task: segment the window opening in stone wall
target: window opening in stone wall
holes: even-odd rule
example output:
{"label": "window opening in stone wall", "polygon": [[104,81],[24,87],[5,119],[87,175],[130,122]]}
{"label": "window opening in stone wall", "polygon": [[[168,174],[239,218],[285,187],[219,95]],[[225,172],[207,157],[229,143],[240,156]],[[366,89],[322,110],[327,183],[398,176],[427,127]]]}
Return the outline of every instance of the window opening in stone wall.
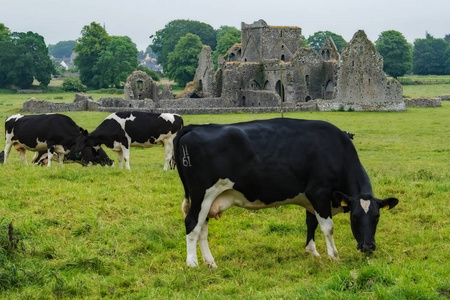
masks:
{"label": "window opening in stone wall", "polygon": [[362,50],[364,50],[363,46],[360,46],[359,51],[361,52],[358,54],[363,55],[364,51]]}
{"label": "window opening in stone wall", "polygon": [[284,53],[281,57],[281,60],[284,61],[285,61],[285,57]]}
{"label": "window opening in stone wall", "polygon": [[309,75],[306,75],[305,78],[306,86],[309,87],[310,83],[310,79]]}
{"label": "window opening in stone wall", "polygon": [[282,102],[285,102],[285,96],[284,85],[280,82],[282,81],[278,81],[276,84],[275,89],[278,95],[280,95]]}
{"label": "window opening in stone wall", "polygon": [[311,100],[312,99],[309,95],[305,97],[305,102],[307,102]]}
{"label": "window opening in stone wall", "polygon": [[142,90],[143,86],[143,81],[140,80],[136,81],[136,82],[138,90]]}

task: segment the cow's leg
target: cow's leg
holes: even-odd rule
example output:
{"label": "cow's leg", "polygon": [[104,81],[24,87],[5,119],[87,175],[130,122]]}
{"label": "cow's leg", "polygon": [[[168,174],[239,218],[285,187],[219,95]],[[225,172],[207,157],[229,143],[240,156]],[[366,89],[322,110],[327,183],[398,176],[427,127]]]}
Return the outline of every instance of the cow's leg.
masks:
{"label": "cow's leg", "polygon": [[164,140],[165,155],[165,159],[164,170],[166,171],[169,167],[173,158],[173,135],[172,137]]}
{"label": "cow's leg", "polygon": [[315,239],[315,231],[318,225],[318,222],[316,216],[312,213],[308,211],[306,211],[306,218],[307,232],[306,247],[306,251],[318,257],[321,255],[316,251]]}
{"label": "cow's leg", "polygon": [[[186,234],[187,252],[187,257],[186,262],[188,266],[193,267],[198,267],[197,250],[197,244],[201,230],[206,219],[202,219],[198,216],[196,216],[193,212],[198,209],[194,209],[191,208],[185,219],[185,223],[187,235]],[[194,228],[191,230],[192,226]]]}
{"label": "cow's leg", "polygon": [[198,243],[202,254],[203,260],[209,267],[210,268],[217,268],[217,266],[212,255],[209,247],[207,238],[208,234],[208,218],[203,225],[199,236]]}
{"label": "cow's leg", "polygon": [[54,153],[54,149],[55,148],[51,147],[49,149],[48,147],[47,154],[48,159],[47,164],[47,166],[50,167],[51,165],[51,161],[53,158]]}
{"label": "cow's leg", "polygon": [[[187,247],[187,265],[193,267],[198,266],[198,263],[196,251],[196,245],[198,241],[199,243],[202,251],[202,255],[206,255],[203,260],[213,267],[217,267],[212,256],[207,243],[207,227],[203,228],[211,208],[213,202],[224,191],[232,189],[234,183],[226,179],[221,179],[215,184],[206,190],[204,196],[191,194],[191,204],[185,220],[186,229],[187,237],[186,235]],[[199,242],[199,241],[200,234],[205,241]],[[183,203],[183,211],[185,208],[185,203]]]}
{"label": "cow's leg", "polygon": [[123,151],[119,150],[121,151],[117,151],[118,155],[119,167],[121,170],[123,167]]}
{"label": "cow's leg", "polygon": [[[329,214],[322,214],[316,211],[316,217],[321,229],[325,236],[327,248],[328,255],[332,258],[334,259],[338,259],[338,254],[334,241],[333,236],[334,226],[333,222],[330,211]],[[326,216],[327,217],[322,217],[322,216]]]}
{"label": "cow's leg", "polygon": [[[18,152],[19,150],[21,160],[23,161],[25,165],[28,165],[28,163],[26,159],[26,149],[22,148],[24,147],[15,148],[17,149]],[[6,158],[6,155],[5,156]]]}
{"label": "cow's leg", "polygon": [[[125,168],[128,170],[130,170],[130,148],[124,147],[126,146],[121,145],[121,151],[123,155],[123,159],[125,162]],[[132,143],[130,142],[127,144],[129,145]]]}
{"label": "cow's leg", "polygon": [[4,156],[3,163],[6,164],[7,158],[13,145],[13,144],[11,140],[13,136],[13,134],[7,132],[9,131],[5,130],[5,141]]}

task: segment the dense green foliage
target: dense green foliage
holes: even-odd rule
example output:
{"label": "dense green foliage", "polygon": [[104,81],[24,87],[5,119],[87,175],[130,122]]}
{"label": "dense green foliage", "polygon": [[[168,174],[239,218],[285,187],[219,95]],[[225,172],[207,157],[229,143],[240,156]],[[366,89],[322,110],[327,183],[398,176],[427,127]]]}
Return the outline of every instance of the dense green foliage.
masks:
{"label": "dense green foliage", "polygon": [[186,36],[186,34],[190,33],[198,36],[204,45],[209,45],[213,51],[214,50],[217,42],[216,37],[216,33],[212,26],[198,21],[186,20],[174,20],[166,24],[164,28],[156,32],[156,34],[151,36],[152,42],[151,49],[156,53],[158,62],[162,65],[164,72],[172,72],[169,65],[169,55],[175,48],[180,38]]}
{"label": "dense green foliage", "polygon": [[346,44],[347,43],[342,36],[339,35],[329,31],[319,31],[312,34],[314,35],[309,36],[307,40],[308,44],[318,52],[326,41],[328,37],[332,38],[339,53],[341,53],[342,50]]}
{"label": "dense green foliage", "polygon": [[97,88],[119,87],[132,72],[136,70],[138,65],[137,56],[138,52],[135,46],[129,37],[109,36],[103,27],[93,21],[89,26],[83,26],[82,35],[74,49],[78,55],[75,59],[75,64],[79,69],[81,82],[89,88],[99,89]]}
{"label": "dense green foliage", "polygon": [[[15,149],[6,165],[0,165],[2,176],[0,183],[0,299],[97,299],[102,298],[159,299],[446,299],[450,293],[450,234],[448,205],[450,190],[450,142],[448,137],[450,102],[444,100],[441,108],[408,108],[408,112],[307,112],[285,113],[285,117],[326,120],[355,134],[354,144],[373,184],[375,194],[380,197],[399,197],[400,205],[389,211],[382,211],[377,232],[377,250],[370,257],[357,252],[348,214],[336,215],[334,236],[340,256],[339,262],[327,259],[324,236],[318,228],[316,242],[322,257],[317,258],[305,253],[306,230],[304,209],[290,206],[254,211],[237,208],[228,209],[219,220],[211,220],[209,230],[210,247],[218,265],[218,270],[209,270],[201,261],[199,268],[192,269],[185,266],[186,245],[183,215],[180,208],[183,197],[183,189],[176,171],[163,172],[164,152],[162,146],[151,149],[131,148],[131,171],[98,167],[84,168],[77,164],[49,167],[23,166]],[[23,102],[31,96],[51,100],[55,97],[64,97],[64,101],[73,101],[73,92],[60,95],[44,94],[36,95],[0,94],[0,119],[20,112]],[[263,114],[184,115],[185,124],[224,123],[278,117],[279,113]],[[107,116],[107,112],[66,112],[80,125],[91,131]],[[117,162],[117,155],[106,149],[109,156]],[[0,123],[0,131],[4,132],[4,123]],[[4,140],[0,140],[0,149],[4,147]],[[33,156],[27,153],[28,161]]]}
{"label": "dense green foliage", "polygon": [[185,86],[187,82],[191,82],[193,78],[197,69],[199,56],[203,46],[201,41],[199,37],[193,34],[189,33],[184,37],[180,38],[173,51],[169,53],[168,60],[168,67],[165,73],[167,77],[175,81],[180,86]]}
{"label": "dense green foliage", "polygon": [[217,61],[219,56],[224,56],[231,47],[235,44],[241,42],[241,34],[240,30],[239,30],[234,27],[225,26],[221,26],[217,31],[217,44],[216,48],[213,52],[212,57],[215,67],[217,67]]}
{"label": "dense green foliage", "polygon": [[96,87],[94,83],[94,78],[96,74],[94,73],[93,68],[98,60],[102,51],[105,49],[109,41],[109,36],[103,27],[93,21],[90,25],[84,26],[81,32],[81,36],[78,40],[78,42],[74,49],[75,52],[77,52],[77,56],[74,61],[79,70],[82,83],[89,87]]}
{"label": "dense green foliage", "polygon": [[427,33],[425,39],[417,39],[414,41],[413,60],[413,73],[419,75],[426,75],[430,74],[435,75],[441,75],[450,74],[450,43],[442,39],[435,38]]}
{"label": "dense green foliage", "polygon": [[138,65],[137,56],[138,52],[135,45],[129,37],[111,36],[105,49],[101,52],[97,62],[94,66],[93,71],[95,74],[93,80],[95,87],[114,87],[118,88],[121,87],[131,73],[137,69]]}
{"label": "dense green foliage", "polygon": [[76,92],[84,92],[88,89],[87,88],[86,86],[82,84],[80,79],[76,77],[66,77],[68,78],[64,78],[62,85],[63,90],[67,92],[71,92],[69,91]]}
{"label": "dense green foliage", "polygon": [[395,78],[402,76],[410,72],[412,68],[412,47],[401,33],[393,30],[389,30],[381,33],[379,37],[375,42],[376,50],[382,55],[383,59],[383,70],[389,75]]}
{"label": "dense green foliage", "polygon": [[30,31],[26,33],[16,32],[9,34],[9,30],[1,23],[0,32],[0,87],[4,87],[13,86],[21,88],[30,88],[35,78],[39,82],[42,87],[46,87],[49,83],[51,79],[51,75],[54,71],[54,67],[48,55],[48,50],[43,37],[36,33]]}
{"label": "dense green foliage", "polygon": [[61,41],[54,45],[49,45],[48,47],[49,55],[53,56],[53,57],[61,59],[70,57],[73,51],[73,50],[77,43],[76,41]]}
{"label": "dense green foliage", "polygon": [[152,80],[156,81],[160,81],[160,78],[156,71],[148,69],[147,67],[141,65],[139,66],[138,66],[137,70],[145,72],[148,75],[152,78]]}
{"label": "dense green foliage", "polygon": [[11,33],[9,29],[2,23],[0,23],[0,41],[6,41],[11,39]]}

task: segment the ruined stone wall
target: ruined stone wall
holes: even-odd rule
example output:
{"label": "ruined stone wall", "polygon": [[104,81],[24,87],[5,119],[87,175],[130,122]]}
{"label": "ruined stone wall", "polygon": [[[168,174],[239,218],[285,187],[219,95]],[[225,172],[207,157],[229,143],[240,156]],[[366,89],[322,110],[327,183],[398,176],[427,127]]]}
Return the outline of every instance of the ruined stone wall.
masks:
{"label": "ruined stone wall", "polygon": [[381,56],[375,49],[373,43],[368,40],[365,32],[361,30],[356,33],[352,39],[344,48],[341,54],[340,74],[338,80],[336,99],[343,102],[359,102],[364,103],[391,100],[401,100],[402,96],[401,85],[394,82],[388,83],[383,68],[383,60]]}
{"label": "ruined stone wall", "polygon": [[223,80],[221,96],[229,106],[242,106],[242,101],[243,99],[242,90],[248,89],[257,90],[262,90],[263,75],[261,71],[261,63],[244,63],[232,62],[230,63],[226,63],[222,71],[222,82]]}
{"label": "ruined stone wall", "polygon": [[301,28],[297,27],[291,27],[285,26],[281,27],[273,26],[268,26],[264,20],[260,20],[251,24],[241,23],[241,37],[242,51],[241,62],[257,62],[268,59],[280,59],[284,61],[289,61],[297,50],[301,45]]}
{"label": "ruined stone wall", "polygon": [[428,107],[441,107],[441,98],[439,97],[435,97],[437,98],[430,98],[432,99],[426,98],[405,98],[405,102],[406,106]]}
{"label": "ruined stone wall", "polygon": [[198,67],[195,74],[194,78],[199,81],[199,88],[201,89],[202,93],[205,97],[210,97],[214,95],[215,90],[214,71],[214,67],[212,59],[212,52],[210,46],[203,46],[200,56],[199,61]]}

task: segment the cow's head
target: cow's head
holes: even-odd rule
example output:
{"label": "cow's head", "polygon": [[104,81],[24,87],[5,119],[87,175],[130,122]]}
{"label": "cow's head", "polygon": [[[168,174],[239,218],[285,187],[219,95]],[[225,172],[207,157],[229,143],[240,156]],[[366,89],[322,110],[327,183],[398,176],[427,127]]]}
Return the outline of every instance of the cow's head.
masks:
{"label": "cow's head", "polygon": [[340,192],[334,192],[333,196],[335,200],[340,201],[341,206],[348,207],[350,211],[351,227],[353,234],[357,242],[357,249],[363,252],[370,252],[374,251],[376,247],[375,242],[375,234],[380,214],[380,209],[391,209],[398,204],[398,199],[394,198],[389,198],[382,200],[376,198],[368,194],[353,196],[348,196]]}
{"label": "cow's head", "polygon": [[68,156],[68,159],[81,162],[81,164],[85,166],[88,165],[93,165],[100,164],[103,166],[110,166],[114,164],[114,161],[110,159],[101,147],[96,148],[91,145],[88,140],[88,130],[82,130],[81,135],[76,138],[75,143],[72,147],[70,152]]}

